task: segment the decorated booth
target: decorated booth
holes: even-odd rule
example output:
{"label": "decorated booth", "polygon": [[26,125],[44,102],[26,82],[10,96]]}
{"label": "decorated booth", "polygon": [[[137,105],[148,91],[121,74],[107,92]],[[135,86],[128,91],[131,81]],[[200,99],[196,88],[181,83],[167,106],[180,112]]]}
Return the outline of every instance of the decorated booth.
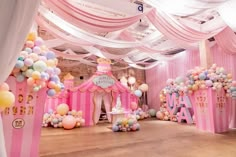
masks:
{"label": "decorated booth", "polygon": [[69,95],[70,98],[69,103],[70,108],[76,110],[80,110],[85,114],[83,114],[85,121],[85,125],[94,125],[98,123],[101,112],[102,103],[104,104],[108,120],[111,122],[111,115],[107,112],[111,112],[112,108],[116,103],[116,99],[120,96],[121,101],[121,105],[125,110],[129,110],[131,102],[137,101],[136,95],[133,95],[129,89],[121,84],[111,73],[111,61],[107,59],[100,58],[96,61],[98,62],[97,71],[90,79],[74,89],[75,90],[70,90]]}

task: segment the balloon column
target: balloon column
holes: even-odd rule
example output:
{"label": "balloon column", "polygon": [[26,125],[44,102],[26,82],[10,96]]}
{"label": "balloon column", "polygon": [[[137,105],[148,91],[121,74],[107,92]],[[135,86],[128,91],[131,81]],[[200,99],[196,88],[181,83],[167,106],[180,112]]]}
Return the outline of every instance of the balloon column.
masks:
{"label": "balloon column", "polygon": [[15,100],[15,97],[13,93],[9,91],[9,87],[7,83],[3,83],[1,84],[0,85],[0,109],[3,110],[7,107],[9,107],[14,104]]}
{"label": "balloon column", "polygon": [[160,104],[160,109],[156,114],[157,119],[161,120],[170,121],[168,120],[172,121],[177,122],[177,115],[173,115],[172,117],[167,109],[166,98],[166,93],[165,89],[163,89],[160,94],[160,100],[161,106]]}
{"label": "balloon column", "polygon": [[57,108],[55,112],[51,111],[47,113],[44,114],[43,118],[43,122],[42,126],[44,127],[48,127],[50,126],[56,128],[61,128],[68,129],[66,130],[72,129],[76,127],[79,127],[84,125],[85,121],[82,117],[82,112],[80,111],[74,111],[76,110],[69,111],[69,108],[67,104],[60,104]]}
{"label": "balloon column", "polygon": [[60,81],[59,77],[57,76],[61,73],[60,69],[56,67],[58,62],[55,53],[46,48],[46,47],[43,42],[42,38],[38,37],[33,33],[30,33],[27,38],[27,40],[22,51],[21,51],[15,66],[12,73],[16,78],[17,82],[22,82],[26,79],[28,84],[31,88],[35,92],[39,91],[42,88],[46,87],[48,88],[47,92],[48,96],[53,96],[61,91],[64,87],[64,86]]}
{"label": "balloon column", "polygon": [[176,77],[176,79],[168,79],[166,83],[166,87],[161,91],[160,96],[160,100],[161,106],[160,104],[160,109],[156,114],[157,119],[162,120],[168,121],[169,120],[176,122],[177,122],[177,118],[178,114],[176,115],[172,115],[172,117],[167,109],[166,98],[166,94],[172,94],[174,93],[178,95],[183,95],[183,94],[188,92],[188,88],[187,88],[185,80],[187,80],[183,77],[178,76],[180,77]]}
{"label": "balloon column", "polygon": [[131,116],[127,118],[118,119],[114,125],[112,127],[113,132],[123,132],[132,131],[136,131],[140,130],[140,125],[134,117]]}

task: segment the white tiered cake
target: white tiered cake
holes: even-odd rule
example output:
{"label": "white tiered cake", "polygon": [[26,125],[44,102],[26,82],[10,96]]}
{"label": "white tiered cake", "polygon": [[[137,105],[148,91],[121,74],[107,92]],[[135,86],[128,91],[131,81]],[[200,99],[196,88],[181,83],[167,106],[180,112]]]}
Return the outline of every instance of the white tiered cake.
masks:
{"label": "white tiered cake", "polygon": [[124,108],[122,108],[121,104],[120,95],[117,97],[116,106],[112,108],[112,113],[124,113]]}

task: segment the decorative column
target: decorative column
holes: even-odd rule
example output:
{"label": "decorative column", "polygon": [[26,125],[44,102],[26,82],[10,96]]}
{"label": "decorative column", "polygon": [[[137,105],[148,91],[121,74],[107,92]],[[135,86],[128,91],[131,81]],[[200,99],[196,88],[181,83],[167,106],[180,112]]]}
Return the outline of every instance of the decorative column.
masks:
{"label": "decorative column", "polygon": [[202,40],[204,41],[200,41],[199,46],[200,57],[200,61],[201,67],[208,68],[210,68],[213,63],[212,58],[212,56],[209,44],[210,44],[208,40]]}

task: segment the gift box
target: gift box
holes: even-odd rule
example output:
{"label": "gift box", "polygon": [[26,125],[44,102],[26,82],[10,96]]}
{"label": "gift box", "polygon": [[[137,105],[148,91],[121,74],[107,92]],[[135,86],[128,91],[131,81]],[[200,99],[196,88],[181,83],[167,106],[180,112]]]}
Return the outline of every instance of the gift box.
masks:
{"label": "gift box", "polygon": [[225,91],[223,89],[221,90],[212,90],[210,87],[209,89],[199,90],[194,93],[194,110],[196,125],[197,128],[204,131],[208,131],[214,133],[220,133],[225,132],[229,130],[229,104],[227,103],[227,99],[225,95]]}
{"label": "gift box", "polygon": [[26,80],[20,83],[16,81],[15,77],[9,77],[7,81],[6,81],[9,85],[10,89],[14,94],[16,98],[15,104],[10,107],[5,109],[2,113],[2,118],[3,126],[7,156],[10,157],[39,157],[39,144],[41,133],[42,120],[46,95],[46,89],[41,89],[37,92],[31,91],[29,86],[28,86]]}

